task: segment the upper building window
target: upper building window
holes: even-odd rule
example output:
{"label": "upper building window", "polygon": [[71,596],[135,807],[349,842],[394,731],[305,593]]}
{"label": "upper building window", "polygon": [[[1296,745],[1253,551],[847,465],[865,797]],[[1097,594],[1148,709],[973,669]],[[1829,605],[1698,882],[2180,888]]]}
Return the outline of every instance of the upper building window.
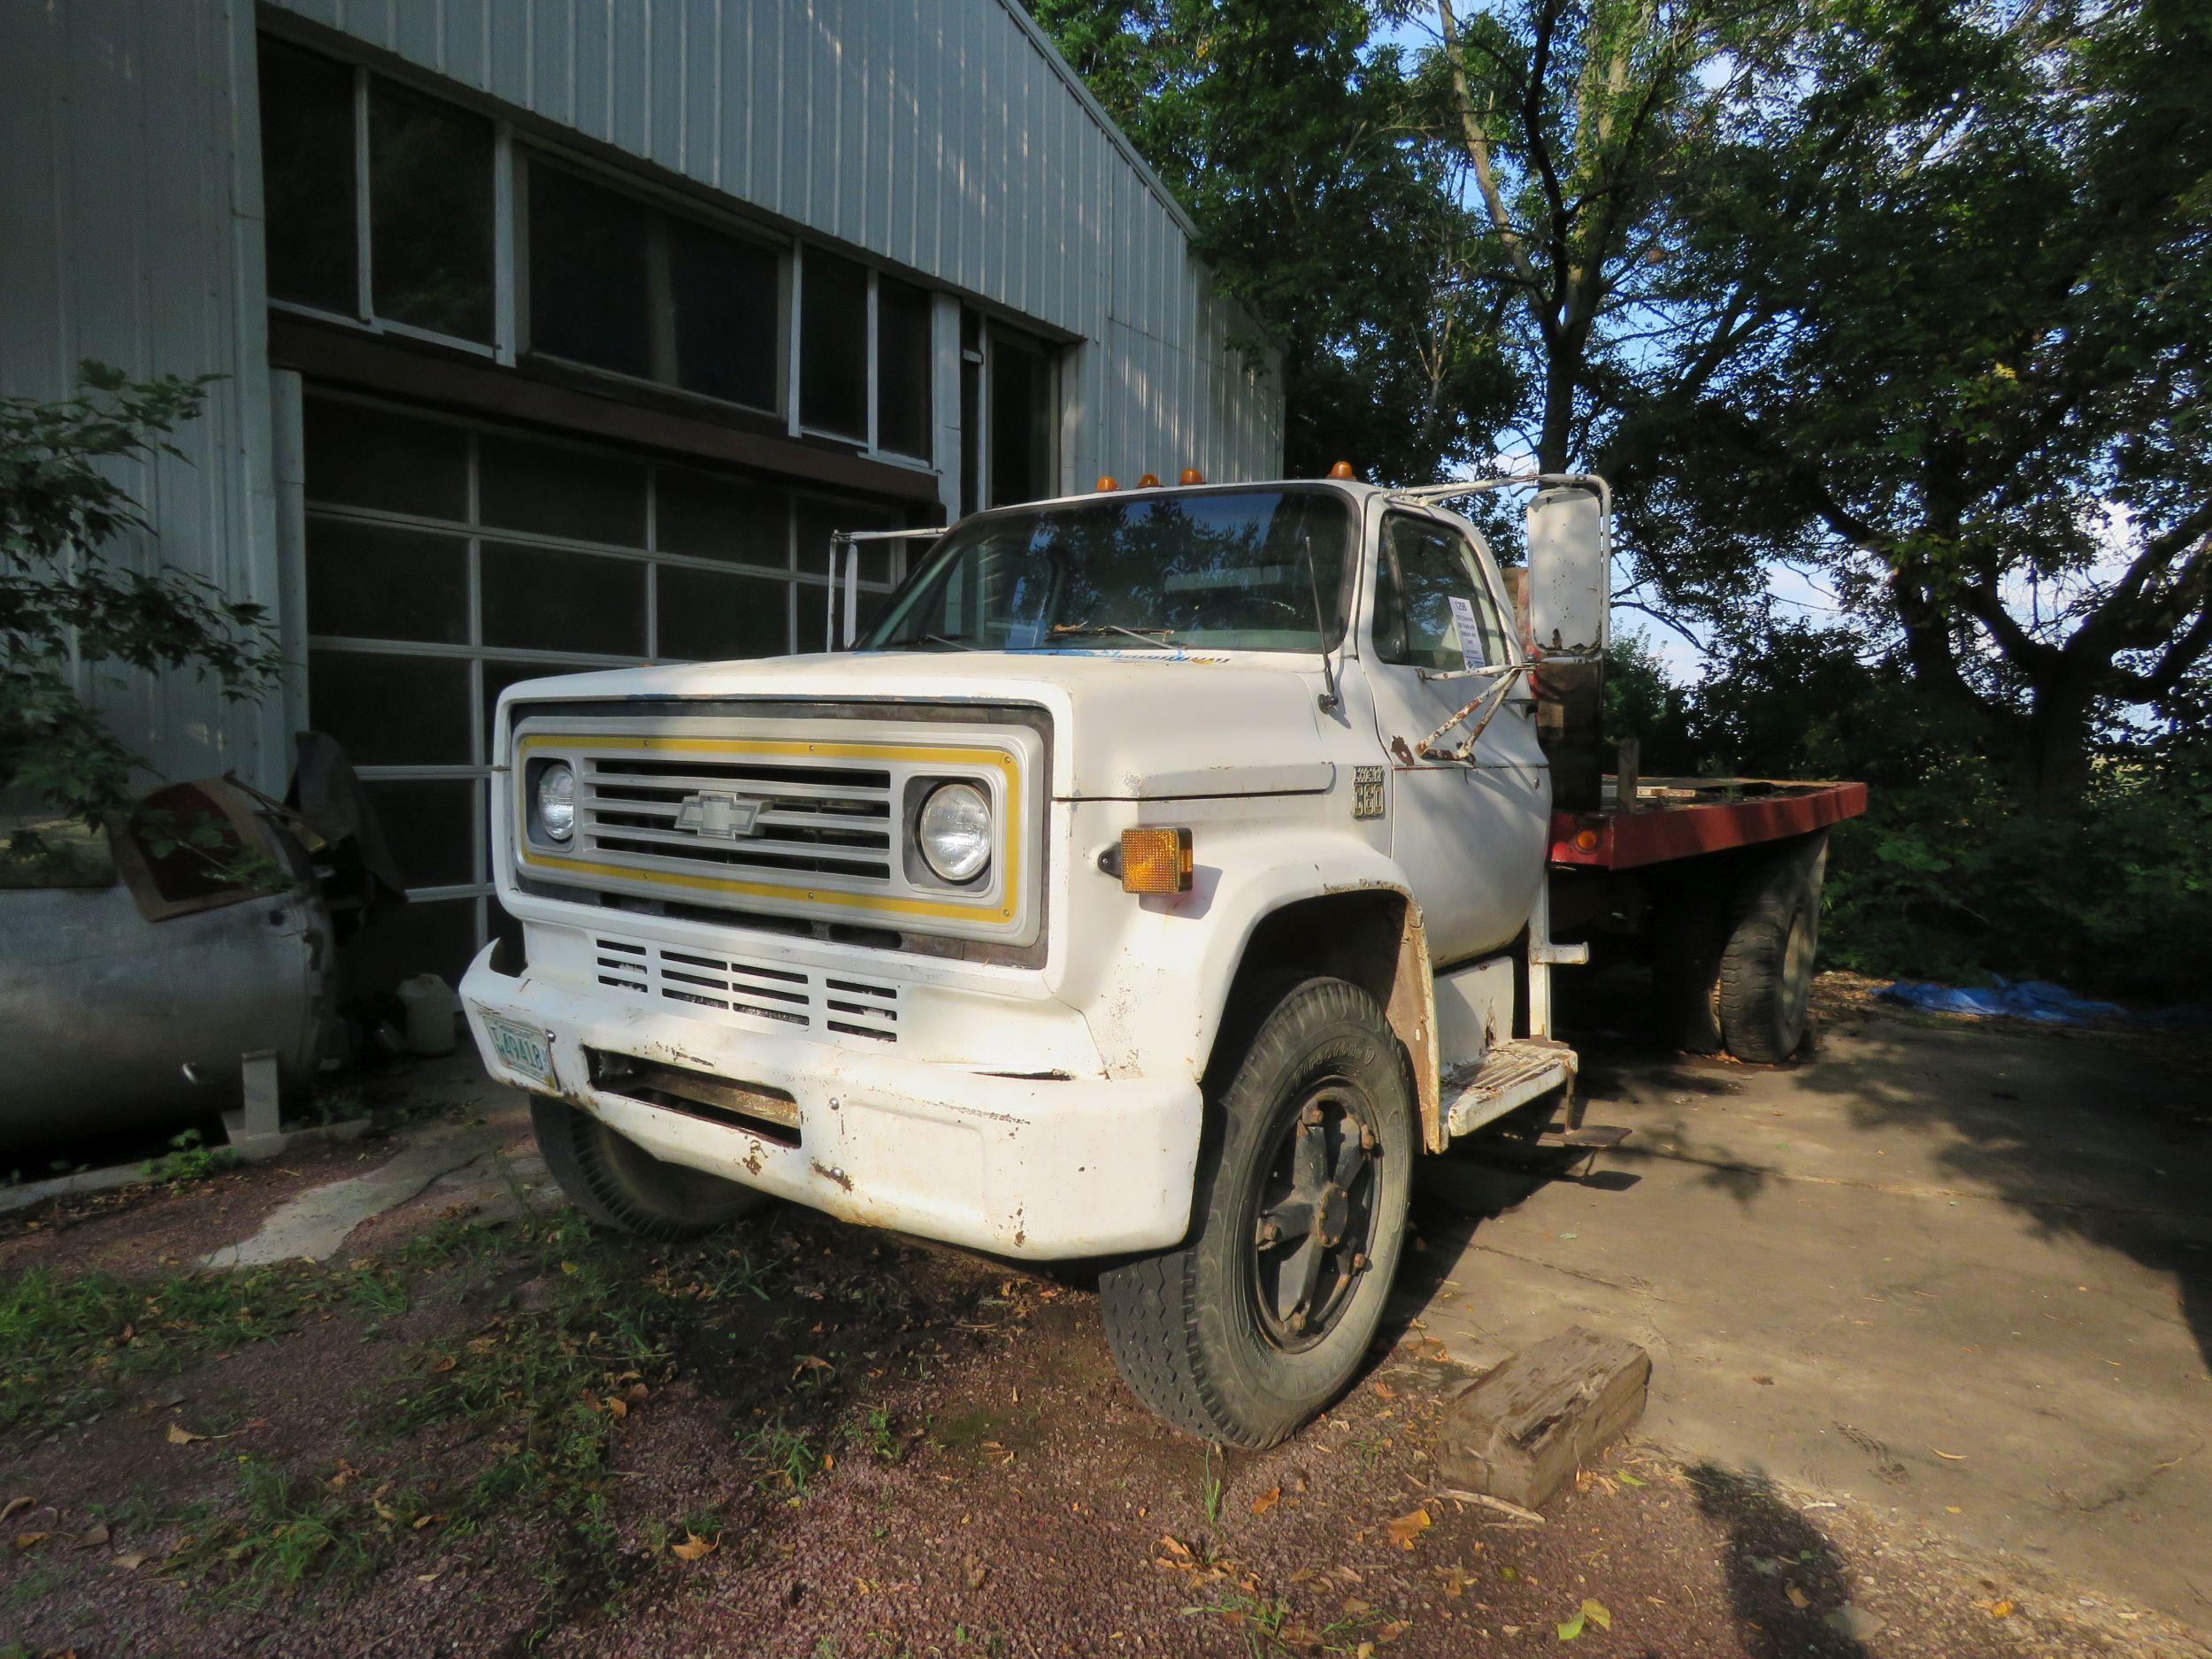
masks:
{"label": "upper building window", "polygon": [[357,315],[359,304],[354,87],[352,68],[264,39],[259,56],[259,84],[263,131],[265,211],[267,226],[267,282],[271,297],[347,315]]}
{"label": "upper building window", "polygon": [[864,266],[810,246],[803,256],[801,340],[801,423],[803,427],[865,441],[868,423],[868,272]]}
{"label": "upper building window", "polygon": [[622,195],[565,168],[533,157],[527,171],[527,337],[531,351],[772,411],[780,405],[782,252]]}
{"label": "upper building window", "polygon": [[488,343],[494,337],[493,131],[489,121],[411,96],[373,80],[369,98],[370,271],[373,315],[438,334]]}
{"label": "upper building window", "polygon": [[878,280],[877,379],[879,419],[877,443],[880,449],[907,456],[927,458],[932,453],[933,384],[932,297],[926,291],[884,275]]}
{"label": "upper building window", "polygon": [[[272,299],[489,346],[495,334],[494,134],[490,121],[417,98],[359,70],[265,39],[260,53],[267,279]],[[358,234],[365,219],[370,234],[365,249]]]}

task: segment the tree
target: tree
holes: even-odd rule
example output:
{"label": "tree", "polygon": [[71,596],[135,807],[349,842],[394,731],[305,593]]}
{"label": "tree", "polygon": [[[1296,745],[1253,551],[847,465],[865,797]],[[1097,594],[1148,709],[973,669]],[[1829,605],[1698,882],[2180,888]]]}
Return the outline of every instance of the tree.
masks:
{"label": "tree", "polygon": [[[134,384],[115,369],[88,361],[80,366],[81,394],[52,403],[0,398],[0,801],[27,798],[48,811],[92,826],[129,803],[135,757],[119,741],[81,694],[78,667],[117,664],[154,672],[188,669],[214,679],[227,698],[251,698],[273,681],[280,660],[262,606],[228,600],[211,584],[169,566],[149,572],[119,568],[108,557],[111,543],[128,531],[151,532],[140,509],[114,475],[119,465],[179,452],[166,436],[198,413],[204,381],[170,378]],[[14,828],[5,849],[14,857],[36,857],[49,849],[35,823]]]}
{"label": "tree", "polygon": [[1252,346],[1279,352],[1288,419],[1286,462],[1293,473],[1319,472],[1340,457],[1384,480],[1426,479],[1476,453],[1513,396],[1510,371],[1495,342],[1501,289],[1477,277],[1486,256],[1479,226],[1455,197],[1445,163],[1426,141],[1398,51],[1374,41],[1371,9],[1361,0],[1326,0],[1290,7],[1263,0],[1028,0],[1033,13],[1110,113],[1185,204],[1198,227],[1196,250],[1257,326]]}
{"label": "tree", "polygon": [[2117,705],[2158,703],[2181,689],[2212,644],[2212,13],[2174,1],[1836,0],[1793,42],[1686,205],[1697,263],[1771,323],[1709,376],[1651,397],[1632,427],[1667,457],[1660,511],[1644,518],[1660,557],[1722,542],[1824,565],[1850,604],[1893,626],[1903,668],[1927,695],[1974,713],[2015,759],[2024,801],[2063,810],[2081,797],[2098,723]]}

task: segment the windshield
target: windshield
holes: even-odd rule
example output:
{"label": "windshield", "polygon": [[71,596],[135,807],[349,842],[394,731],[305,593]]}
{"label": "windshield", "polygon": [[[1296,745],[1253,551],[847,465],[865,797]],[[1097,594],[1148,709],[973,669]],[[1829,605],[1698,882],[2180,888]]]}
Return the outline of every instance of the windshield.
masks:
{"label": "windshield", "polygon": [[1141,495],[989,515],[958,526],[939,543],[857,649],[1032,650],[1202,648],[1310,652],[1336,644],[1342,634],[1340,588],[1351,530],[1349,504],[1333,490],[1258,489]]}

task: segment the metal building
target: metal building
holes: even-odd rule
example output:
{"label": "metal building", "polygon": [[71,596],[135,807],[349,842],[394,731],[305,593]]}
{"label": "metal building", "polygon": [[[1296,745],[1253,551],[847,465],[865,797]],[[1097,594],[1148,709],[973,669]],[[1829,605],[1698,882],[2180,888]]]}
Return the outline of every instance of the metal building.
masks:
{"label": "metal building", "polygon": [[[230,707],[187,676],[96,684],[120,735],[173,778],[227,771],[280,788],[296,729],[336,734],[369,779],[416,899],[382,942],[386,965],[457,965],[494,928],[484,835],[488,713],[503,686],[561,668],[821,649],[826,639],[829,530],[942,521],[972,507],[1086,488],[1097,472],[1270,476],[1281,466],[1281,395],[1238,342],[1242,323],[1190,253],[1191,223],[1014,0],[65,0],[0,11],[0,396],[61,396],[84,357],[132,373],[220,375],[181,449],[134,480],[157,534],[131,557],[175,565],[272,609],[293,665],[280,698]],[[899,556],[879,553],[864,572],[877,593],[898,578]]]}

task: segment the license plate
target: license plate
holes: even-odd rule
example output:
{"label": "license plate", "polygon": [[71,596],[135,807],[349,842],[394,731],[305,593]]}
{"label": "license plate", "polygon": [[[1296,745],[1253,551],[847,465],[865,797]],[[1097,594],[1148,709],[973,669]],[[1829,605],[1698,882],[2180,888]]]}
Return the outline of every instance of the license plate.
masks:
{"label": "license plate", "polygon": [[481,1018],[494,1057],[511,1071],[520,1073],[550,1092],[557,1088],[549,1043],[541,1030],[486,1013]]}

